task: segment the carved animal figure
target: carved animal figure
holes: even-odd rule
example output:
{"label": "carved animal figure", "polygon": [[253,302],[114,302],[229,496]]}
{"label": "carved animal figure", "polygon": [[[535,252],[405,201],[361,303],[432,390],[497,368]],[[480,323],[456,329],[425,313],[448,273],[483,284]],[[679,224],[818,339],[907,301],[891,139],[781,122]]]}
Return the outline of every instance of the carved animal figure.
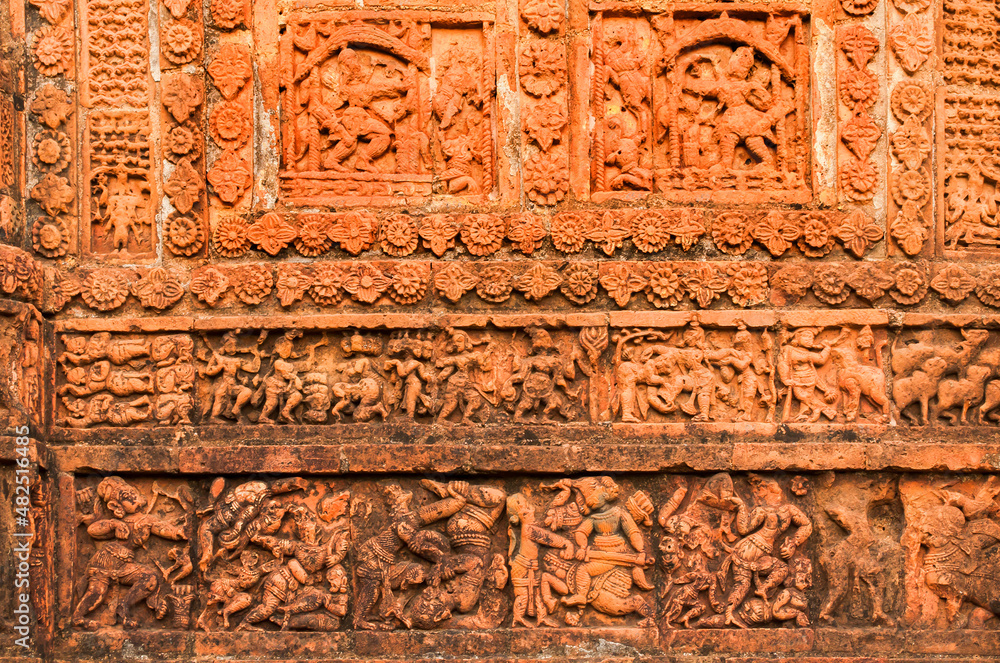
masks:
{"label": "carved animal figure", "polygon": [[821,563],[828,577],[829,591],[819,616],[821,620],[832,621],[834,611],[854,585],[868,593],[872,606],[871,619],[873,623],[892,623],[892,618],[884,612],[885,580],[885,571],[888,559],[898,546],[884,537],[876,537],[865,512],[834,504],[825,508],[827,514],[833,521],[847,532],[848,536],[832,547],[824,551],[821,557]]}
{"label": "carved animal figure", "polygon": [[[974,364],[967,369],[967,378],[956,380],[942,380],[938,386],[937,395],[937,402],[931,411],[931,419],[935,420],[942,415],[948,418],[953,425],[957,423],[956,418],[963,424],[967,424],[967,413],[970,407],[983,400],[985,382],[992,372],[990,368]],[[960,417],[947,410],[961,405],[962,411]]]}
{"label": "carved animal figure", "polygon": [[885,374],[880,366],[864,365],[859,361],[855,350],[851,349],[833,348],[833,360],[837,369],[837,384],[846,396],[843,406],[847,421],[852,422],[856,420],[859,412],[861,396],[865,396],[876,406],[880,408],[885,419],[889,419],[889,402],[886,392]]}
{"label": "carved animal figure", "polygon": [[[913,424],[926,425],[928,421],[929,399],[936,394],[938,382],[948,369],[948,363],[945,359],[938,357],[932,357],[925,361],[921,368],[916,370],[909,377],[897,378],[893,386],[893,395],[894,401],[901,415],[906,416]],[[907,412],[906,408],[919,401],[921,408],[919,418]]]}
{"label": "carved animal figure", "polygon": [[985,421],[987,417],[996,421],[1000,421],[1000,412],[989,413],[1000,404],[1000,380],[994,380],[986,385],[984,402],[979,409],[979,416],[981,422]]}
{"label": "carved animal figure", "polygon": [[929,359],[935,355],[935,346],[931,344],[931,336],[929,332],[924,331],[916,334],[916,342],[900,344],[898,337],[893,341],[891,366],[894,376],[910,376],[914,370],[923,365]]}
{"label": "carved animal figure", "polygon": [[985,330],[972,329],[970,330],[962,329],[961,333],[964,340],[953,348],[947,346],[935,348],[935,356],[942,358],[949,364],[946,373],[957,372],[961,377],[965,377],[965,370],[983,347],[989,338],[989,332]]}

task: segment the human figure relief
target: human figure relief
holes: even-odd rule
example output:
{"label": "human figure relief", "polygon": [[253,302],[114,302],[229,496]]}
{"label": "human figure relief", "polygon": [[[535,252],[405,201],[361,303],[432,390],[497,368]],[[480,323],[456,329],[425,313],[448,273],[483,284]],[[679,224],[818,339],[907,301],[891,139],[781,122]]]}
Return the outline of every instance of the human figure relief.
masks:
{"label": "human figure relief", "polygon": [[147,371],[129,371],[113,369],[110,362],[104,361],[98,361],[86,368],[82,367],[75,367],[65,371],[67,384],[61,385],[56,392],[61,395],[68,394],[78,397],[85,397],[102,391],[106,391],[115,396],[123,397],[135,394],[154,393],[153,376]]}
{"label": "human figure relief", "polygon": [[[886,344],[884,340],[876,344],[875,337],[870,326],[865,326],[855,334],[853,344],[843,343],[832,346],[832,358],[836,371],[837,385],[843,393],[842,408],[847,422],[855,422],[859,416],[862,395],[873,405],[880,410],[881,420],[886,422],[890,419],[889,401],[886,391],[886,383],[882,360],[882,351]],[[845,327],[844,332],[850,333]],[[844,340],[849,340],[849,334]],[[874,365],[866,362],[873,361]]]}
{"label": "human figure relief", "polygon": [[[644,572],[654,561],[638,523],[649,525],[653,507],[646,494],[639,490],[629,497],[624,506],[617,503],[621,488],[609,476],[561,480],[541,488],[557,492],[544,519],[547,529],[558,536],[547,539],[561,545],[561,552],[549,551],[544,556],[546,573],[542,577],[540,590],[548,614],[553,614],[560,603],[567,608],[577,608],[564,613],[564,621],[571,626],[578,625],[587,606],[608,616],[622,616],[634,613],[640,615],[639,627],[654,626],[654,610],[643,595],[632,590],[634,585],[643,592],[653,589]],[[563,537],[573,541],[572,549],[563,545]],[[535,541],[546,542],[540,536]]]}
{"label": "human figure relief", "polygon": [[105,174],[99,175],[96,190],[100,193],[94,198],[97,205],[96,216],[102,208],[105,216],[95,219],[103,222],[103,231],[113,253],[127,252],[131,237],[137,245],[147,241],[144,230],[148,216],[145,184],[140,185],[130,179],[130,170],[121,164],[110,170],[111,178]]}
{"label": "human figure relief", "polygon": [[905,551],[907,621],[918,627],[936,624],[940,627],[977,629],[1000,614],[997,606],[1000,598],[1000,565],[997,555],[1000,545],[1000,477],[990,477],[947,481],[919,478],[900,480],[900,488],[906,525],[900,540]]}
{"label": "human figure relief", "polygon": [[616,387],[612,401],[613,407],[621,412],[623,421],[636,423],[646,420],[650,410],[666,415],[684,414],[692,421],[755,421],[772,419],[776,401],[774,381],[775,368],[769,355],[772,337],[765,331],[757,335],[749,331],[742,323],[730,339],[727,332],[715,331],[708,335],[696,319],[681,331],[636,330],[619,337],[616,364]]}
{"label": "human figure relief", "polygon": [[[723,563],[723,569],[731,566],[734,578],[734,583],[727,598],[727,605],[725,615],[726,623],[746,627],[745,623],[735,614],[749,591],[752,581],[756,581],[755,594],[766,602],[771,591],[783,582],[788,573],[787,564],[783,561],[791,558],[812,532],[812,523],[802,510],[786,501],[781,487],[774,480],[752,475],[749,481],[757,503],[751,510],[735,493],[729,502],[737,510],[736,519],[737,530],[742,537],[736,543],[731,553]],[[786,535],[778,549],[778,557],[771,556],[781,535]],[[768,576],[766,581],[759,580],[762,575]]]}
{"label": "human figure relief", "polygon": [[117,366],[133,363],[147,356],[152,352],[150,339],[114,338],[110,332],[98,332],[88,337],[63,335],[61,339],[65,348],[56,361],[65,367],[68,363],[76,366],[106,360]]}
{"label": "human figure relief", "polygon": [[438,382],[444,384],[440,407],[436,419],[437,423],[447,422],[450,415],[457,410],[461,411],[463,425],[472,424],[474,416],[483,408],[485,399],[481,391],[485,388],[477,382],[476,371],[493,371],[489,347],[485,350],[476,350],[475,347],[486,343],[486,341],[474,342],[469,333],[449,327],[446,331],[447,336],[444,347],[445,355],[438,358],[435,364],[438,371]]}
{"label": "human figure relief", "polygon": [[[212,502],[203,513],[204,517],[198,526],[198,548],[200,552],[198,567],[204,574],[217,559],[228,553],[233,556],[244,550],[252,535],[247,530],[248,525],[258,517],[266,501],[273,496],[308,488],[306,482],[300,478],[281,479],[267,483],[255,480],[240,484],[226,491],[224,479],[219,478],[213,483],[210,494]],[[220,547],[217,552],[215,547],[217,541]]]}
{"label": "human figure relief", "polygon": [[88,399],[75,399],[63,395],[62,402],[68,413],[68,415],[57,420],[57,425],[75,428],[86,428],[100,424],[123,427],[146,421],[150,417],[152,404],[149,397],[145,395],[130,401],[116,402],[111,394],[100,393]]}
{"label": "human figure relief", "polygon": [[251,401],[255,405],[259,405],[263,395],[264,402],[257,420],[258,424],[273,423],[272,416],[283,401],[278,419],[288,423],[297,423],[294,415],[296,407],[303,402],[303,382],[299,375],[299,367],[290,360],[307,357],[304,368],[313,366],[316,348],[327,345],[328,341],[326,334],[317,342],[308,346],[305,352],[294,352],[294,341],[302,336],[301,331],[292,330],[277,339],[270,354],[273,358],[270,370],[261,381],[258,375],[253,379],[256,385],[259,379],[259,385]]}
{"label": "human figure relief", "polygon": [[606,39],[604,63],[606,94],[609,98],[620,101],[622,113],[608,117],[604,121],[605,164],[613,169],[613,175],[607,185],[609,190],[643,190],[651,188],[652,178],[648,139],[650,127],[648,55],[632,26],[619,25],[613,28]]}
{"label": "human figure relief", "polygon": [[437,399],[438,377],[429,361],[433,351],[432,344],[420,338],[411,338],[407,335],[390,338],[387,349],[388,358],[383,365],[383,370],[389,372],[393,394],[390,400],[392,405],[399,404],[409,419],[414,420],[417,414],[428,414],[432,412]]}
{"label": "human figure relief", "polygon": [[250,592],[262,578],[262,569],[259,563],[260,555],[251,550],[243,550],[239,557],[239,564],[230,564],[217,575],[211,576],[206,573],[205,578],[210,584],[203,610],[194,626],[209,631],[211,630],[207,617],[212,606],[219,605],[217,612],[222,619],[223,628],[228,629],[232,615],[251,606],[253,602]]}
{"label": "human figure relief", "polygon": [[481,192],[480,177],[483,156],[480,144],[484,116],[483,111],[486,95],[481,82],[479,57],[474,50],[452,42],[441,59],[440,67],[442,71],[432,103],[432,110],[438,121],[437,133],[439,145],[445,161],[445,168],[439,175],[445,183],[447,192],[451,194],[467,193],[476,194]]}
{"label": "human figure relief", "polygon": [[811,585],[811,563],[798,551],[812,532],[812,522],[801,509],[787,501],[781,488],[773,479],[752,475],[747,479],[755,502],[750,507],[739,494],[729,474],[718,474],[706,480],[698,489],[682,481],[661,509],[658,520],[665,533],[660,545],[669,577],[664,590],[666,602],[665,623],[667,627],[723,628],[732,625],[744,628],[774,622],[790,621],[800,626],[809,625],[805,592]]}
{"label": "human figure relief", "polygon": [[[262,582],[262,592],[258,603],[248,612],[239,626],[239,630],[261,630],[257,623],[267,620],[280,624],[280,629],[305,628],[316,630],[336,630],[347,609],[346,574],[341,563],[346,556],[350,543],[346,520],[338,517],[345,513],[349,494],[328,494],[319,501],[315,512],[303,504],[293,503],[273,511],[273,518],[264,510],[249,527],[250,541],[271,553],[275,559],[265,566],[266,575]],[[286,513],[292,517],[291,537],[280,536],[279,531]]]}
{"label": "human figure relief", "polygon": [[[459,486],[465,499],[458,511],[448,516],[444,529],[450,548],[445,552],[444,559],[430,568],[428,585],[405,606],[403,622],[409,627],[434,628],[460,621],[479,623],[478,628],[491,628],[497,626],[502,616],[495,606],[485,605],[484,601],[497,602],[501,598],[489,590],[489,583],[497,590],[505,588],[507,577],[503,557],[494,551],[491,536],[506,503],[506,494],[503,489],[484,485],[472,485],[467,488]],[[447,485],[426,479],[420,482],[422,487],[450,505],[451,491]],[[460,615],[470,615],[478,609],[477,619],[461,619]],[[502,575],[495,574],[497,563],[505,569]],[[437,578],[444,582],[439,588]]]}
{"label": "human figure relief", "polygon": [[[824,330],[820,328],[804,327],[794,330],[783,344],[779,356],[777,368],[779,377],[786,388],[783,408],[782,421],[817,423],[822,415],[831,420],[836,419],[837,411],[834,405],[839,395],[836,387],[827,383],[818,370],[830,361],[834,347],[847,337],[848,331],[844,328],[835,340],[815,343],[816,336]],[[800,407],[793,421],[791,412],[793,399],[798,401]]]}
{"label": "human figure relief", "polygon": [[168,611],[167,601],[159,594],[161,579],[154,565],[136,558],[140,555],[149,560],[151,555],[145,547],[151,536],[176,541],[187,541],[186,529],[194,507],[187,493],[178,493],[175,499],[180,509],[172,507],[166,512],[173,517],[162,517],[153,512],[157,501],[148,502],[139,490],[119,477],[113,476],[102,480],[95,490],[86,488],[77,493],[77,502],[83,510],[90,505],[91,512],[80,515],[80,522],[87,527],[87,535],[97,544],[97,549],[88,562],[85,574],[85,587],[72,615],[73,624],[87,628],[98,628],[98,623],[87,616],[102,604],[113,583],[129,588],[114,608],[114,623],[121,622],[125,628],[137,628],[139,623],[133,612],[134,606],[144,600],[157,619],[162,619]]}
{"label": "human figure relief", "polygon": [[[571,539],[559,535],[537,524],[535,510],[530,501],[530,492],[523,491],[507,498],[507,510],[509,522],[508,534],[510,542],[509,559],[511,582],[514,591],[513,624],[531,628],[542,626],[558,627],[558,622],[549,616],[547,601],[552,602],[552,581],[561,582],[549,573],[542,571],[540,564],[540,545],[563,550],[564,557],[572,557],[574,545]],[[527,622],[528,616],[537,618],[534,624]]]}
{"label": "human figure relief", "polygon": [[[226,418],[239,420],[243,407],[248,404],[255,393],[246,383],[249,375],[256,376],[261,367],[261,355],[260,346],[266,338],[267,330],[261,332],[256,343],[248,348],[240,348],[237,341],[243,330],[237,329],[224,333],[221,345],[216,350],[204,335],[203,340],[208,352],[202,350],[197,356],[205,365],[197,369],[200,377],[215,377],[212,393],[203,407],[202,415],[209,414],[212,421],[223,424]],[[250,360],[242,355],[251,355]]]}
{"label": "human figure relief", "polygon": [[735,149],[742,144],[757,161],[760,168],[772,169],[776,166],[774,154],[768,144],[777,142],[772,128],[783,118],[787,111],[779,101],[774,99],[769,87],[769,75],[766,69],[756,68],[757,75],[751,75],[755,67],[755,53],[751,47],[739,46],[732,51],[724,68],[713,62],[711,72],[701,68],[685,71],[683,90],[704,98],[713,98],[719,102],[721,113],[715,123],[714,137],[719,145],[719,162],[711,167],[723,171],[734,168]]}
{"label": "human figure relief", "polygon": [[341,373],[341,380],[334,383],[332,387],[332,395],[339,399],[334,405],[331,413],[337,421],[341,421],[344,411],[348,412],[356,422],[369,422],[377,416],[384,421],[389,415],[384,399],[381,376],[376,373],[369,358],[363,357],[340,365],[335,368]]}
{"label": "human figure relief", "polygon": [[959,173],[952,177],[946,190],[945,232],[944,236],[945,246],[952,250],[967,247],[1000,246],[1000,221],[997,217],[1000,194],[997,193],[995,183],[988,192],[981,162],[967,167],[964,180]]}
{"label": "human figure relief", "polygon": [[765,421],[773,421],[776,407],[777,393],[775,386],[775,368],[770,358],[770,354],[773,347],[771,336],[767,331],[762,332],[760,345],[741,321],[738,330],[733,337],[733,348],[724,356],[717,360],[720,367],[728,367],[735,372],[736,392],[725,399],[739,411],[735,421],[749,422],[754,420],[754,412],[756,405],[767,409]]}
{"label": "human figure relief", "polygon": [[[567,420],[572,420],[585,404],[586,392],[583,386],[573,390],[568,382],[575,378],[575,369],[578,363],[582,371],[590,372],[589,364],[557,347],[547,330],[533,327],[526,330],[532,341],[527,357],[514,359],[514,373],[509,377],[501,391],[501,396],[510,402],[517,400],[513,416],[514,421],[523,422],[525,413],[541,408],[541,417],[548,420],[552,413],[557,412]],[[514,385],[521,385],[519,397]]]}
{"label": "human figure relief", "polygon": [[665,534],[660,542],[661,562],[667,574],[667,579],[661,590],[661,597],[666,600],[663,624],[669,629],[681,624],[686,628],[692,628],[692,620],[698,620],[710,610],[712,614],[723,614],[725,609],[720,578],[716,569],[710,569],[710,564],[719,562],[721,543],[730,543],[735,539],[731,530],[733,517],[730,512],[723,509],[735,491],[729,474],[718,474],[708,479],[693,496],[685,510],[680,508],[692,487],[682,479],[659,512],[657,519]]}
{"label": "human figure relief", "polygon": [[[402,613],[404,606],[392,592],[428,582],[433,587],[440,583],[444,562],[450,546],[446,537],[438,531],[426,529],[427,525],[449,517],[460,511],[465,504],[469,486],[464,482],[450,482],[446,488],[449,497],[435,501],[416,509],[411,506],[413,493],[393,483],[381,488],[389,503],[390,523],[377,534],[364,541],[357,550],[355,561],[355,573],[357,580],[357,592],[353,621],[354,628],[368,630],[393,630],[398,622],[405,624],[411,620]],[[405,550],[433,564],[432,570],[417,562],[409,561],[400,554]]]}
{"label": "human figure relief", "polygon": [[[337,55],[337,67],[339,74],[339,84],[337,91],[346,107],[321,107],[316,110],[321,128],[328,130],[330,147],[323,160],[322,168],[342,171],[382,171],[375,161],[388,151],[392,142],[392,125],[412,110],[406,99],[415,84],[412,71],[404,71],[398,67],[376,66],[370,54],[345,47]],[[398,104],[381,104],[376,102],[389,99],[401,100]],[[345,164],[353,156],[350,168]]]}

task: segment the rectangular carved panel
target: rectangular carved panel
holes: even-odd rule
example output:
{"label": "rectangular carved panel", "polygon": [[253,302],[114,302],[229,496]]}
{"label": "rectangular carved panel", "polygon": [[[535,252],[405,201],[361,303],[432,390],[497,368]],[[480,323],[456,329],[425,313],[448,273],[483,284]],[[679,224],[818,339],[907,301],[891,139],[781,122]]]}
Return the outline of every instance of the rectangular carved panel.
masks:
{"label": "rectangular carved panel", "polygon": [[494,190],[493,137],[493,63],[490,54],[493,26],[488,16],[460,15],[443,23],[424,13],[400,13],[391,23],[371,13],[358,16],[328,12],[294,14],[285,27],[281,42],[282,128],[282,195],[293,205],[349,203],[354,197],[379,205],[422,201],[433,193],[478,198]]}
{"label": "rectangular carved panel", "polygon": [[986,623],[996,596],[994,551],[998,525],[994,499],[1000,489],[997,477],[845,472],[795,475],[724,473],[605,476],[418,478],[414,477],[76,476],[68,499],[75,506],[59,530],[74,537],[72,571],[59,578],[73,594],[73,630],[134,628],[215,632],[217,642],[237,645],[237,632],[347,631],[396,642],[388,632],[467,631],[475,638],[488,631],[528,646],[546,633],[574,643],[592,630],[634,640],[643,651],[694,644],[696,633],[723,647],[747,627],[793,638],[839,624],[865,628],[898,622],[904,628],[923,628],[927,621]]}

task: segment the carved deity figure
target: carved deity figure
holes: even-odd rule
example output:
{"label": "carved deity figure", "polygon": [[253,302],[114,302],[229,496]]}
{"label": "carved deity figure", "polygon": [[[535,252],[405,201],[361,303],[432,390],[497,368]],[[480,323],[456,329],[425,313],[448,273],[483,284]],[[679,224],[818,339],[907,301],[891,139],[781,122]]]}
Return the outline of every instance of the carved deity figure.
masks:
{"label": "carved deity figure", "polygon": [[621,113],[604,119],[605,164],[613,168],[614,175],[607,184],[610,190],[628,189],[646,190],[652,185],[652,172],[649,161],[648,133],[650,124],[648,55],[634,31],[625,26],[616,26],[608,36],[604,58],[607,93],[621,102]]}
{"label": "carved deity figure", "polygon": [[439,177],[445,182],[447,192],[451,194],[468,193],[479,193],[482,189],[478,174],[481,169],[483,156],[480,146],[483,118],[483,107],[486,94],[482,87],[479,57],[474,50],[453,43],[445,52],[440,62],[441,72],[432,103],[432,110],[438,121],[437,133],[441,151],[445,161],[445,168]]}
{"label": "carved deity figure", "polygon": [[[228,552],[237,554],[245,548],[251,536],[246,527],[261,513],[262,507],[271,496],[306,489],[306,484],[301,478],[291,478],[266,483],[262,481],[248,481],[223,493],[225,481],[218,478],[213,484],[211,494],[213,500],[198,528],[198,541],[200,554],[198,567],[204,574],[215,560]],[[217,553],[215,548],[216,540],[221,548]]]}
{"label": "carved deity figure", "polygon": [[773,127],[785,115],[785,109],[773,99],[767,85],[769,76],[766,69],[758,69],[764,76],[750,76],[755,64],[754,49],[741,45],[732,51],[724,68],[714,63],[711,73],[702,68],[686,72],[684,90],[703,98],[708,97],[718,100],[721,112],[715,124],[714,137],[719,145],[719,162],[711,167],[721,170],[733,169],[735,149],[742,144],[762,167],[775,168],[775,158],[767,143],[775,143]]}
{"label": "carved deity figure", "polygon": [[[653,609],[644,596],[633,589],[633,585],[644,592],[653,588],[646,580],[644,569],[654,562],[639,524],[649,525],[653,507],[647,495],[641,491],[634,492],[623,504],[619,504],[620,486],[608,476],[561,480],[540,488],[555,492],[542,526],[534,523],[534,510],[525,493],[510,502],[512,524],[521,524],[518,556],[512,568],[515,591],[515,616],[521,624],[529,627],[558,625],[554,618],[561,605],[565,610],[563,619],[567,625],[577,626],[588,608],[609,616],[639,615],[641,628],[653,625]],[[536,623],[532,626],[524,616],[536,615]],[[542,553],[539,546],[552,549]]]}
{"label": "carved deity figure", "polygon": [[339,74],[338,92],[346,107],[333,108],[321,106],[315,111],[319,118],[321,127],[329,131],[330,148],[323,161],[323,168],[342,171],[351,170],[344,163],[353,156],[353,169],[360,171],[378,171],[375,160],[387,152],[392,142],[392,124],[412,110],[406,103],[388,106],[375,103],[380,100],[404,98],[413,85],[412,72],[408,75],[396,67],[391,71],[376,66],[370,54],[345,47],[337,54],[337,67]]}
{"label": "carved deity figure", "polygon": [[134,606],[144,600],[159,620],[168,610],[167,602],[160,594],[161,579],[154,565],[137,559],[138,551],[145,549],[150,537],[185,542],[188,538],[186,531],[192,505],[181,497],[174,497],[182,508],[179,516],[169,519],[153,514],[155,500],[149,504],[139,490],[119,477],[113,476],[101,480],[95,492],[87,487],[78,493],[77,500],[81,507],[91,506],[91,513],[83,513],[80,520],[87,528],[87,535],[97,544],[97,550],[89,560],[85,573],[85,588],[73,612],[72,620],[75,625],[96,629],[98,623],[86,617],[103,603],[113,584],[127,587],[124,596],[119,597],[114,616],[115,623],[121,622],[125,628],[136,628],[139,624],[133,613]]}
{"label": "carved deity figure", "polygon": [[812,533],[812,522],[802,509],[787,500],[780,485],[772,479],[751,475],[748,480],[754,502],[750,506],[738,493],[729,474],[718,474],[705,481],[699,489],[691,494],[686,507],[680,509],[689,495],[690,487],[686,483],[679,486],[661,510],[658,519],[666,534],[659,547],[668,554],[665,566],[669,575],[664,591],[666,599],[665,625],[704,628],[722,628],[732,625],[743,628],[774,622],[793,622],[799,626],[808,626],[806,590],[812,586],[811,563],[798,551]]}
{"label": "carved deity figure", "polygon": [[[396,627],[397,620],[404,624],[413,623],[404,613],[404,605],[392,592],[428,582],[433,587],[440,583],[449,546],[447,538],[438,531],[427,529],[428,525],[456,514],[465,506],[469,485],[463,482],[452,482],[445,488],[449,496],[416,509],[411,504],[414,494],[393,483],[382,487],[389,504],[391,522],[377,534],[363,542],[357,552],[355,564],[357,591],[353,624],[356,629],[375,630],[390,630]],[[404,550],[434,565],[430,568],[403,558],[401,554]],[[444,611],[432,617],[447,618]]]}
{"label": "carved deity figure", "polygon": [[137,190],[137,186],[130,179],[129,170],[122,165],[118,165],[111,172],[113,176],[109,179],[102,175],[104,187],[99,186],[101,192],[95,201],[106,210],[103,228],[114,253],[127,251],[130,237],[134,238],[136,243],[141,243],[144,239],[143,235],[146,215],[146,196]]}
{"label": "carved deity figure", "polygon": [[906,525],[901,540],[906,556],[907,621],[917,626],[943,622],[949,628],[983,628],[985,622],[1000,615],[1000,562],[997,554],[1000,548],[1000,478],[992,474],[986,479],[971,479],[952,482],[918,478],[899,481]]}

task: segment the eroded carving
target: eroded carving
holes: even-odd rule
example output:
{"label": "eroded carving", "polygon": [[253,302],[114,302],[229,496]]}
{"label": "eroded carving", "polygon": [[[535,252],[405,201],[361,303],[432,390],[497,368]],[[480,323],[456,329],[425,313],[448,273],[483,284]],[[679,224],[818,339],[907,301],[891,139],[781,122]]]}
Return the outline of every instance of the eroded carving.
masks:
{"label": "eroded carving", "polygon": [[807,593],[812,583],[812,564],[802,548],[813,532],[812,519],[787,495],[775,479],[758,475],[735,479],[725,472],[703,480],[690,480],[682,477],[658,513],[658,522],[665,532],[660,542],[661,560],[668,578],[661,588],[661,595],[665,600],[664,626],[668,628],[693,628],[760,627],[773,623],[807,628],[810,624]]}

